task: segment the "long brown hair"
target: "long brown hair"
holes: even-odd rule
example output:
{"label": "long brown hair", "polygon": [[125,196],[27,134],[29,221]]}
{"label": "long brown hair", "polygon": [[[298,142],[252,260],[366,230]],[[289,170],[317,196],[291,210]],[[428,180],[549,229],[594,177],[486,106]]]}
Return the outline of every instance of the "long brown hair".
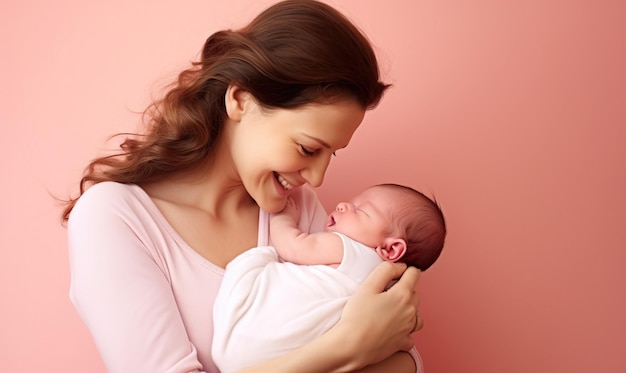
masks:
{"label": "long brown hair", "polygon": [[79,195],[67,201],[61,218],[66,222],[75,203],[90,185],[105,181],[143,184],[160,180],[175,172],[196,167],[207,160],[219,137],[226,117],[224,102],[225,93],[229,85],[236,85],[251,93],[261,106],[272,108],[295,108],[312,102],[325,102],[340,97],[354,98],[365,110],[377,105],[388,85],[381,82],[376,57],[366,37],[338,11],[327,5],[313,0],[289,0],[275,4],[260,14],[242,29],[217,31],[206,40],[199,60],[180,73],[176,81],[160,100],[153,102],[143,114],[147,127],[145,133],[128,136],[121,144],[119,153],[94,159],[86,168],[80,183]]}

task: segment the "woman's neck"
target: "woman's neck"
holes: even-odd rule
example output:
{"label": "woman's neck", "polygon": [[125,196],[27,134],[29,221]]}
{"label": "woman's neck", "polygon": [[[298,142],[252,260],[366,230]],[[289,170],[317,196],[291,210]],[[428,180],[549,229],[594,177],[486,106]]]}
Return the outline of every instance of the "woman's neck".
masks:
{"label": "woman's neck", "polygon": [[166,179],[152,184],[142,186],[150,196],[165,218],[182,239],[193,249],[212,263],[223,268],[229,261],[242,252],[257,244],[258,238],[259,208],[246,191],[241,183],[223,174],[210,172],[198,173],[187,173],[170,176]]}
{"label": "woman's neck", "polygon": [[176,173],[160,181],[142,186],[153,199],[158,199],[182,206],[192,207],[203,211],[217,218],[236,214],[239,210],[249,208],[256,203],[249,195],[240,180],[224,170],[217,170],[213,167],[204,167],[200,169]]}

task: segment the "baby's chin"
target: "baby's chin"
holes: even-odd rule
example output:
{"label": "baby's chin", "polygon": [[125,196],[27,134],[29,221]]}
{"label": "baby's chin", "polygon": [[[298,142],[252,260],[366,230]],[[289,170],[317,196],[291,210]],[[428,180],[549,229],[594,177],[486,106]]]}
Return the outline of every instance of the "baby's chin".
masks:
{"label": "baby's chin", "polygon": [[338,226],[335,224],[326,224],[325,228],[324,226],[324,231],[329,232],[342,233]]}

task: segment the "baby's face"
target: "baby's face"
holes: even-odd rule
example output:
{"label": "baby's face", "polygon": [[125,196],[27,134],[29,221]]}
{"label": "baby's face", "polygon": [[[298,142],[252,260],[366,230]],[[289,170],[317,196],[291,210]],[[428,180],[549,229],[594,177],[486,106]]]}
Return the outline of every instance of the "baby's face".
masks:
{"label": "baby's face", "polygon": [[393,194],[383,188],[379,187],[372,187],[367,189],[347,202],[342,202],[338,204],[335,210],[330,213],[327,219],[325,230],[331,232],[339,232],[361,243],[374,248],[380,246],[386,238],[392,234],[394,225],[390,219],[390,210],[394,202]]}

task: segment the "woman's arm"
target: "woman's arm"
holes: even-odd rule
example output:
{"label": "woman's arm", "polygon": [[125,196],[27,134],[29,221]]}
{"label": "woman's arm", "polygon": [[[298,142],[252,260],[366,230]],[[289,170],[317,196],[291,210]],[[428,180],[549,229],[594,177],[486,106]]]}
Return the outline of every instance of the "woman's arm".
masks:
{"label": "woman's arm", "polygon": [[414,373],[418,372],[421,373],[421,370],[416,370],[416,362],[410,354],[400,350],[388,358],[378,363],[370,365],[358,371],[358,373],[385,373],[389,372],[400,373]]}
{"label": "woman's arm", "polygon": [[71,274],[70,297],[77,311],[93,337],[108,372],[200,372],[203,368],[198,359],[196,349],[190,341],[167,276],[157,263],[158,256],[151,255],[146,243],[149,237],[142,234],[138,216],[129,210],[130,197],[127,187],[110,183],[101,183],[89,189],[81,198],[72,212],[68,226],[69,255]]}

